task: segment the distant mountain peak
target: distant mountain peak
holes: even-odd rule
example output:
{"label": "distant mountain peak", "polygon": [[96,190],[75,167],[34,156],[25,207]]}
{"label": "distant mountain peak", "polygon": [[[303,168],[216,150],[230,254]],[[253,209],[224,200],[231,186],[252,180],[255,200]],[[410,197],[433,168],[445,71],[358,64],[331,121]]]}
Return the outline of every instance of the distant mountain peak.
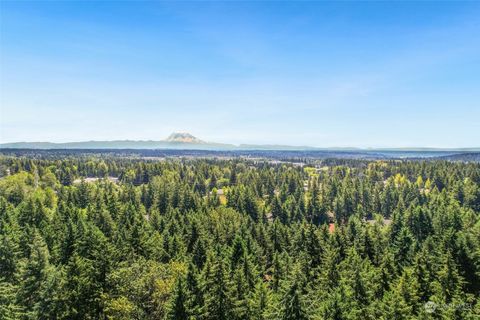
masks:
{"label": "distant mountain peak", "polygon": [[166,141],[171,142],[192,143],[205,143],[205,142],[186,132],[173,132],[166,140]]}

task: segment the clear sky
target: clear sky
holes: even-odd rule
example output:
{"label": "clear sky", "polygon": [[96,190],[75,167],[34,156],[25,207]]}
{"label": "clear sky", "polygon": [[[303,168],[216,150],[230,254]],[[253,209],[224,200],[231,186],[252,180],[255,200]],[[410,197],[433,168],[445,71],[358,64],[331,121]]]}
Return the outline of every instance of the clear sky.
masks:
{"label": "clear sky", "polygon": [[377,147],[480,147],[480,2],[190,2],[122,1],[8,1],[0,0],[0,142],[49,141],[53,142],[126,139],[163,139],[174,131],[186,131],[204,140],[229,143],[270,143],[327,147],[336,146]]}

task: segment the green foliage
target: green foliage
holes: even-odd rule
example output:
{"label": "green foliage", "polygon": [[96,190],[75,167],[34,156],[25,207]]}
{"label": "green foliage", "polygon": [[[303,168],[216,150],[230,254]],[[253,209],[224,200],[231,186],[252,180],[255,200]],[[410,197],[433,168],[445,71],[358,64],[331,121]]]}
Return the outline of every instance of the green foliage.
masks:
{"label": "green foliage", "polygon": [[414,161],[307,160],[303,168],[287,162],[271,163],[256,160],[170,159],[162,161],[105,156],[78,155],[70,158],[36,157],[0,157],[4,175],[0,180],[0,319],[382,319],[476,319],[480,312],[480,165],[475,163],[428,162]]}
{"label": "green foliage", "polygon": [[168,319],[185,320],[190,319],[187,310],[187,300],[186,291],[183,282],[181,278],[178,279],[175,289],[172,295],[172,299],[170,309],[168,312],[167,317]]}

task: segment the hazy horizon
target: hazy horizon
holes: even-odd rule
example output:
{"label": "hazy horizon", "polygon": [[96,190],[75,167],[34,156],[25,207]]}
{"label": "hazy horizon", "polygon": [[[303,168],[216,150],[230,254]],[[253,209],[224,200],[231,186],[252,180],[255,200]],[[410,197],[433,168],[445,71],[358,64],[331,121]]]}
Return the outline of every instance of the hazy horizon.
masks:
{"label": "hazy horizon", "polygon": [[21,2],[1,1],[0,7],[0,143],[27,141],[65,142],[127,140],[163,140],[172,132],[185,131],[205,141],[233,144],[268,144],[321,147],[396,148],[475,148],[480,140],[480,42],[475,40],[480,32],[480,4],[472,2],[453,3],[375,2],[341,3],[295,2],[207,2]]}
{"label": "hazy horizon", "polygon": [[[279,143],[268,144],[250,143],[238,143],[220,142],[213,140],[204,140],[197,136],[193,135],[192,136],[207,144],[223,144],[237,147],[244,146],[269,146],[302,147],[322,149],[350,149],[369,150],[394,149],[403,150],[428,149],[445,150],[480,149],[480,147],[474,145],[469,147],[453,148],[448,148],[425,146],[421,147],[399,146],[401,147],[379,146],[368,146],[364,147],[348,146],[334,146],[298,145],[291,145]],[[153,139],[137,140],[127,139],[105,140],[93,140],[71,141],[56,142],[54,141],[17,141],[4,143],[0,141],[0,148],[2,145],[21,143],[31,143],[29,144],[42,143],[64,144],[75,143],[104,142],[119,142],[123,141],[136,142],[166,142],[168,137],[165,137],[161,139]],[[171,133],[174,134],[182,133],[191,134],[190,132],[184,131],[179,131]]]}

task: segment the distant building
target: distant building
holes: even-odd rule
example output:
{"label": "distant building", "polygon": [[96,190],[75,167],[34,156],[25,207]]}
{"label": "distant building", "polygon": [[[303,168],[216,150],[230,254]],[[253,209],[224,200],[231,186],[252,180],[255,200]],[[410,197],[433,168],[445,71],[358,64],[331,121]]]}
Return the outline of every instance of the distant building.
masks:
{"label": "distant building", "polygon": [[[216,195],[220,196],[224,195],[224,193],[223,189],[219,188],[221,189],[217,189],[216,191]],[[211,190],[210,195],[213,195],[213,191],[212,192]]]}
{"label": "distant building", "polygon": [[329,223],[329,229],[328,229],[330,234],[334,233],[335,231],[335,224],[333,223]]}
{"label": "distant building", "polygon": [[116,183],[118,182],[118,178],[109,176],[109,177],[104,178],[92,177],[84,177],[76,179],[72,182],[75,184],[79,184],[83,181],[86,183],[93,183],[99,180],[105,179],[111,182]]}
{"label": "distant building", "polygon": [[335,220],[335,213],[332,211],[327,211],[327,213],[326,213],[328,217],[329,222],[332,222],[332,224]]}

